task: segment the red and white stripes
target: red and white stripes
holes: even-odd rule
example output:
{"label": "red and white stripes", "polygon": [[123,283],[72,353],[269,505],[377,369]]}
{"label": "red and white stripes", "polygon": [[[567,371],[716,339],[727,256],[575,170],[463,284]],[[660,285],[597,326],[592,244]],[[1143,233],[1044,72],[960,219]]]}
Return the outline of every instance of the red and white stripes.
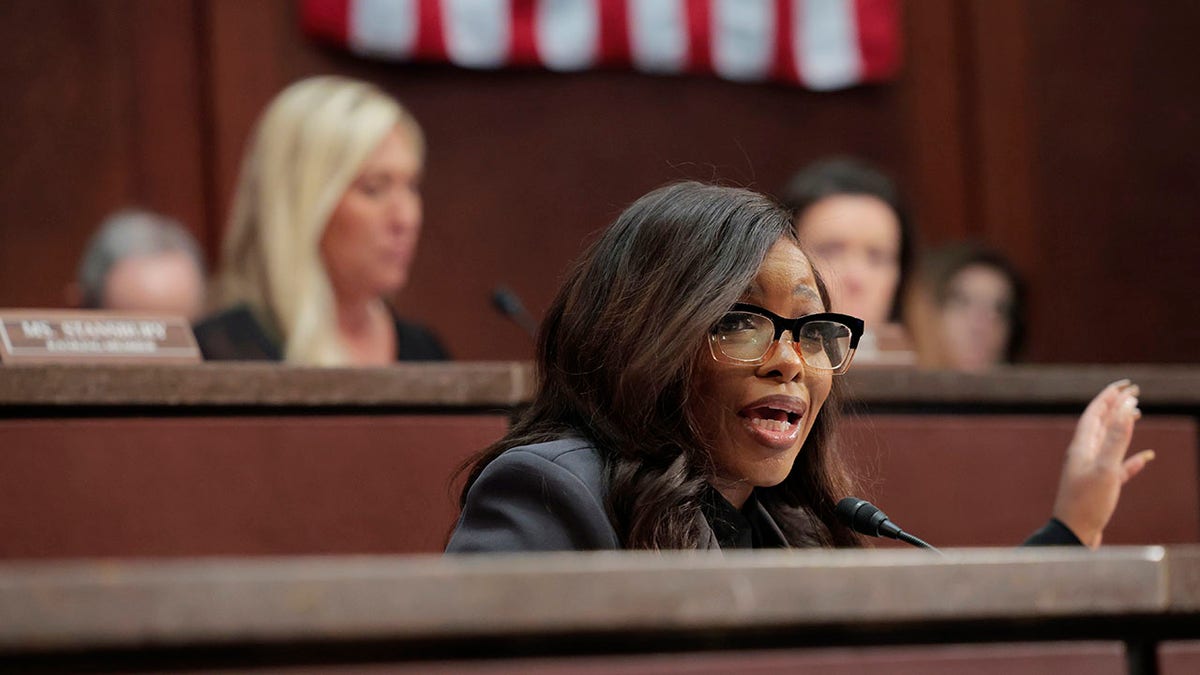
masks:
{"label": "red and white stripes", "polygon": [[711,73],[729,80],[752,82],[771,80],[796,83],[815,90],[837,89],[891,77],[899,66],[899,0],[301,0],[304,29],[315,38],[334,42],[365,56],[395,60],[447,61],[466,68],[541,67],[556,71],[575,71],[603,67],[631,67],[654,74]]}

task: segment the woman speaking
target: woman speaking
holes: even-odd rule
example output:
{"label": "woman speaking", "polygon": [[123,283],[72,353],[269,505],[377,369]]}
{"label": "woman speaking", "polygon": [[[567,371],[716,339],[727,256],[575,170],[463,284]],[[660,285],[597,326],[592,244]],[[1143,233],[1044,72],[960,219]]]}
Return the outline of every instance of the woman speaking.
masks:
{"label": "woman speaking", "polygon": [[[849,367],[863,327],[860,319],[831,312],[826,287],[797,241],[791,214],[757,193],[683,182],[651,192],[631,205],[574,265],[541,326],[537,357],[538,379],[533,401],[507,435],[473,461],[462,496],[462,514],[448,544],[449,552],[620,549],[688,549],[856,546],[860,536],[840,523],[834,511],[839,500],[852,492],[852,481],[836,443],[838,378]],[[1137,412],[1136,387],[1122,381],[1106,388],[1088,405],[1069,449],[1052,518],[1028,543],[1098,545],[1124,483],[1153,456],[1148,451],[1125,458]]]}

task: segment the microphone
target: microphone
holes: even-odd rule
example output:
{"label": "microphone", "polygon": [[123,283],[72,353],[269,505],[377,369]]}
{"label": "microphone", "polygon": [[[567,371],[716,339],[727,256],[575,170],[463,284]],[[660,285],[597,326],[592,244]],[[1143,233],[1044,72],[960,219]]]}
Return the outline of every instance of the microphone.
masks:
{"label": "microphone", "polygon": [[869,502],[853,497],[847,497],[839,501],[836,510],[837,516],[846,526],[859,533],[876,537],[886,537],[905,542],[917,547],[938,551],[935,547],[915,536],[905,532],[888,518],[886,514]]}
{"label": "microphone", "polygon": [[515,323],[531,336],[536,338],[537,330],[537,323],[526,310],[518,296],[503,284],[494,289],[491,297],[493,305],[500,313]]}

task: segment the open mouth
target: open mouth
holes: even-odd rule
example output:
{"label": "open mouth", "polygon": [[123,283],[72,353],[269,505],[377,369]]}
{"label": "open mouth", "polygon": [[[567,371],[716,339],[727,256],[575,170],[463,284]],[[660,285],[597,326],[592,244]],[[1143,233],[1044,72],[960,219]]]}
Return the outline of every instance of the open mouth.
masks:
{"label": "open mouth", "polygon": [[762,398],[744,407],[737,413],[747,431],[756,442],[775,451],[785,450],[793,446],[800,436],[808,406],[807,402],[800,397],[775,395]]}
{"label": "open mouth", "polygon": [[803,416],[799,413],[767,406],[758,406],[760,407],[747,408],[740,411],[739,416],[743,417],[753,425],[769,431],[778,432],[785,432],[798,423]]}

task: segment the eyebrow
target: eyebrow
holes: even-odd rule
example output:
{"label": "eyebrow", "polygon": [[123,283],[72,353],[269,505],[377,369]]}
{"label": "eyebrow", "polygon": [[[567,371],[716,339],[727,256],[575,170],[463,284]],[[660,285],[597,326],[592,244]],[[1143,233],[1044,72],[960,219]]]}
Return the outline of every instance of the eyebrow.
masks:
{"label": "eyebrow", "polygon": [[793,290],[793,295],[802,295],[819,303],[824,303],[819,293],[811,286],[802,284],[797,286]]}
{"label": "eyebrow", "polygon": [[[795,296],[802,296],[808,300],[817,303],[820,307],[824,308],[824,301],[819,292],[808,284],[798,284],[793,289],[792,294]],[[756,281],[751,283],[742,295],[744,297],[762,293],[762,290]]]}

